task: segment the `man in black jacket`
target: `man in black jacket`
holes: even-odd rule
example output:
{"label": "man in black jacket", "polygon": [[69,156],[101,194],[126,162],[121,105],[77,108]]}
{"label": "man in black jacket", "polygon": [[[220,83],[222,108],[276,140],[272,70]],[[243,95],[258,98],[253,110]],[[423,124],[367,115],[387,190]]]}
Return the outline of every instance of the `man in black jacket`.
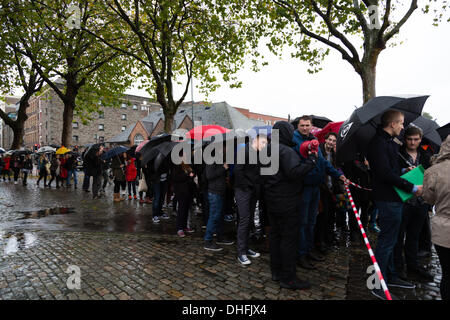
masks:
{"label": "man in black jacket", "polygon": [[[384,277],[387,281],[389,287],[415,288],[415,285],[399,279],[395,271],[393,260],[393,250],[396,243],[401,224],[403,204],[400,198],[394,189],[394,186],[405,191],[421,195],[422,191],[422,186],[415,186],[401,177],[401,171],[398,160],[398,145],[394,142],[393,138],[399,135],[403,128],[404,116],[401,112],[394,110],[388,110],[381,116],[381,125],[378,129],[376,134],[369,144],[367,157],[371,167],[372,189],[372,196],[379,211],[378,219],[379,223],[380,231],[375,252],[375,256]],[[380,287],[372,290],[372,293],[380,299],[386,299],[383,289]]]}
{"label": "man in black jacket", "polygon": [[[284,121],[279,121],[274,125],[272,133],[272,141],[269,145],[269,153],[272,160],[277,157],[279,161],[279,168],[277,172],[271,175],[263,176],[267,209],[271,227],[270,234],[270,254],[272,277],[273,281],[280,281],[281,288],[296,289],[306,289],[310,287],[309,281],[300,281],[296,276],[296,264],[299,242],[300,219],[299,210],[302,188],[302,181],[304,177],[310,170],[314,168],[317,160],[317,155],[312,155],[302,163],[299,156],[292,148],[295,145],[292,140],[293,139],[294,129],[292,125]],[[279,136],[279,142],[276,141],[276,131],[273,130],[278,130]]]}

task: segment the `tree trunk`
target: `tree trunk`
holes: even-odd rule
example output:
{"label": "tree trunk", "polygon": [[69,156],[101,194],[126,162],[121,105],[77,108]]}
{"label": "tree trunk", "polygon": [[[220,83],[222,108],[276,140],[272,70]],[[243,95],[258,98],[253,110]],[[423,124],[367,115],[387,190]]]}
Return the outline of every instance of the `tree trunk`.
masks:
{"label": "tree trunk", "polygon": [[380,49],[375,49],[375,48],[371,50],[372,52],[366,55],[368,58],[364,58],[362,64],[361,69],[360,76],[362,80],[363,94],[363,103],[365,103],[376,96],[376,71],[378,58],[381,51]]}
{"label": "tree trunk", "polygon": [[16,121],[16,123],[12,128],[11,126],[13,133],[13,141],[10,149],[12,150],[16,150],[21,148],[20,147],[23,145],[24,137],[24,124],[23,122],[20,126]]}
{"label": "tree trunk", "polygon": [[73,115],[75,107],[75,103],[76,95],[70,93],[69,89],[67,89],[66,99],[64,103],[63,122],[63,127],[61,139],[61,145],[70,148],[72,143],[72,129]]}
{"label": "tree trunk", "polygon": [[172,133],[175,128],[174,127],[174,115],[175,113],[169,110],[166,112],[165,110],[164,113],[165,118],[164,125],[164,132],[169,134]]}
{"label": "tree trunk", "polygon": [[12,150],[19,149],[22,147],[24,140],[24,125],[28,117],[26,113],[26,111],[29,106],[28,99],[29,101],[29,95],[25,95],[21,98],[18,111],[17,118],[14,122],[14,126],[11,126],[14,135],[13,140],[11,147]]}

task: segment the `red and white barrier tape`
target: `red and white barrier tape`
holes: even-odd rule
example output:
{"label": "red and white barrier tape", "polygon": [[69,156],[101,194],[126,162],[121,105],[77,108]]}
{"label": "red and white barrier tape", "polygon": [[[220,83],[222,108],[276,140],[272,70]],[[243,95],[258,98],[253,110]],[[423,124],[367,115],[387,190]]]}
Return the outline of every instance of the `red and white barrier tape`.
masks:
{"label": "red and white barrier tape", "polygon": [[362,187],[359,185],[355,183],[354,183],[351,181],[347,179],[347,182],[352,185],[360,189],[368,191],[372,191],[372,189],[370,189]]}
{"label": "red and white barrier tape", "polygon": [[345,188],[347,193],[353,210],[355,215],[362,234],[367,248],[372,261],[376,272],[380,281],[381,285],[388,300],[392,300],[392,298],[387,287],[380,269],[376,260],[372,249],[370,245],[369,241],[362,224],[354,202],[350,191],[349,185],[350,181],[348,180],[345,184]]}

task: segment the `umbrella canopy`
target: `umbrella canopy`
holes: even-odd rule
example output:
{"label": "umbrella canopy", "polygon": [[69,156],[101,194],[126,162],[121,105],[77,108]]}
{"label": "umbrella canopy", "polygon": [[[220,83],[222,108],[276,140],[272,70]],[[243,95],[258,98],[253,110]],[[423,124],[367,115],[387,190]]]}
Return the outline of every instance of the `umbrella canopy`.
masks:
{"label": "umbrella canopy", "polygon": [[442,144],[442,140],[438,132],[437,133],[437,129],[439,129],[439,125],[434,121],[426,118],[422,116],[420,116],[410,124],[419,127],[423,132],[423,141],[426,143],[431,143],[437,145],[435,146],[439,146]]}
{"label": "umbrella canopy", "polygon": [[128,147],[120,146],[118,146],[108,151],[101,156],[101,157],[103,160],[107,160],[119,155],[120,154],[127,152],[129,149]]}
{"label": "umbrella canopy", "polygon": [[140,152],[140,150],[151,140],[145,140],[139,144],[136,148],[135,152]]}
{"label": "umbrella canopy", "polygon": [[337,134],[338,134],[339,130],[341,126],[344,122],[343,121],[341,122],[331,122],[326,125],[323,129],[314,134],[317,139],[318,139],[319,143],[324,143],[325,141],[325,137],[329,132],[333,132]]}
{"label": "umbrella canopy", "polygon": [[141,165],[144,166],[149,162],[158,157],[158,155],[162,155],[159,160],[158,167],[159,169],[159,166],[166,157],[167,157],[178,142],[166,141],[165,141],[149,149],[145,150],[145,154],[141,152],[142,156],[142,158]]}
{"label": "umbrella canopy", "polygon": [[11,153],[14,155],[23,155],[32,154],[33,152],[29,150],[15,150]]}
{"label": "umbrella canopy", "polygon": [[[225,143],[228,141],[234,140],[235,144],[237,141],[238,143],[245,142],[246,137],[248,141],[248,137],[244,132],[233,130],[229,130],[229,131],[206,137],[200,141],[202,143],[194,142],[194,149],[198,149],[203,148],[211,144]],[[192,145],[192,141],[199,141],[197,140],[189,140],[184,142],[185,143],[191,143]]]}
{"label": "umbrella canopy", "polygon": [[71,150],[63,146],[64,147],[62,147],[57,150],[56,149],[56,154],[59,155],[67,153],[71,151]]}
{"label": "umbrella canopy", "polygon": [[49,146],[57,149],[61,147],[60,145],[54,144],[50,144]]}
{"label": "umbrella canopy", "polygon": [[450,133],[450,123],[447,124],[437,129],[437,131],[440,136],[443,142],[445,140]]}
{"label": "umbrella canopy", "polygon": [[56,152],[57,149],[55,148],[53,148],[49,146],[46,146],[39,148],[37,151],[38,154],[47,153]]}
{"label": "umbrella canopy", "polygon": [[171,141],[172,137],[170,134],[165,133],[152,137],[138,152],[142,155],[143,155],[148,152],[155,146],[163,142],[167,141]]}
{"label": "umbrella canopy", "polygon": [[342,162],[355,160],[358,153],[365,154],[370,141],[375,136],[378,125],[381,123],[381,117],[384,112],[390,109],[401,111],[404,115],[404,125],[406,127],[410,123],[417,119],[421,114],[424,105],[429,96],[394,97],[390,96],[380,96],[372,99],[362,106],[354,111],[350,117],[342,125],[338,133],[337,148],[337,159]]}
{"label": "umbrella canopy", "polygon": [[256,136],[261,135],[266,135],[269,139],[271,136],[272,130],[272,126],[266,125],[268,126],[256,126],[248,130],[247,133],[252,139],[256,138]]}
{"label": "umbrella canopy", "polygon": [[11,156],[15,150],[10,150],[6,152],[5,151],[5,155],[7,155]]}
{"label": "umbrella canopy", "polygon": [[194,128],[189,131],[186,135],[187,138],[195,140],[202,140],[206,138],[211,136],[228,132],[231,130],[218,125],[202,125]]}
{"label": "umbrella canopy", "polygon": [[[317,128],[320,129],[324,128],[324,127],[329,123],[333,121],[325,117],[310,115],[310,116],[312,119],[312,125]],[[296,117],[291,123],[294,127],[296,129],[297,129],[300,117]]]}
{"label": "umbrella canopy", "polygon": [[6,150],[2,148],[0,148],[0,154],[2,154],[6,152]]}

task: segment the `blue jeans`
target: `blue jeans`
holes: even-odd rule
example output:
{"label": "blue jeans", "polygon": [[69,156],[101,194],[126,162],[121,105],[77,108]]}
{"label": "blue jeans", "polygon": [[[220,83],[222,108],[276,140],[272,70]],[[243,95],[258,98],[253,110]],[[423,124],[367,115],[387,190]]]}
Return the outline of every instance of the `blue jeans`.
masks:
{"label": "blue jeans", "polygon": [[402,218],[403,203],[397,202],[393,202],[375,201],[375,204],[378,210],[378,224],[381,231],[379,232],[375,252],[375,257],[382,273],[384,278],[388,281],[392,281],[397,279],[397,274],[394,267],[394,248],[397,242],[398,236],[400,229]]}
{"label": "blue jeans", "polygon": [[153,217],[160,216],[162,211],[162,208],[167,190],[167,181],[161,181],[159,182],[154,182],[153,187],[154,197],[152,205]]}
{"label": "blue jeans", "polygon": [[318,186],[305,186],[301,197],[300,206],[300,224],[299,247],[299,258],[307,254],[311,251],[313,247],[314,235],[314,228],[318,212],[318,208],[320,196],[320,190]]}
{"label": "blue jeans", "polygon": [[213,241],[213,234],[216,233],[218,238],[222,237],[223,233],[223,215],[224,195],[217,194],[208,192],[209,212],[209,219],[208,219],[206,231],[204,239],[206,241]]}
{"label": "blue jeans", "polygon": [[67,181],[67,185],[69,185],[70,183],[70,181],[73,174],[74,184],[76,187],[78,182],[77,179],[77,173],[75,169],[71,170],[68,171]]}

